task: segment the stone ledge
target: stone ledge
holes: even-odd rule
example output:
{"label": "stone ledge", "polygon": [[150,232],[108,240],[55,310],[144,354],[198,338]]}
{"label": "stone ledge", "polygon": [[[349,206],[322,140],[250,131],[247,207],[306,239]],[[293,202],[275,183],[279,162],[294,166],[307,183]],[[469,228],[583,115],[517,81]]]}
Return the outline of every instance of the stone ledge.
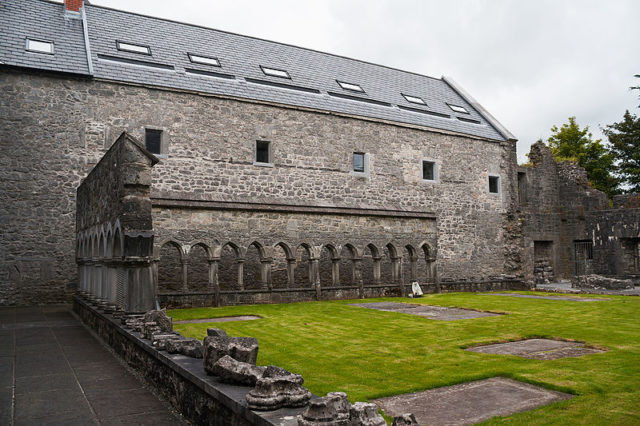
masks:
{"label": "stone ledge", "polygon": [[262,426],[295,426],[295,417],[305,409],[283,409],[262,413],[257,413],[247,408],[245,396],[253,388],[220,383],[214,376],[207,375],[203,367],[202,359],[191,358],[177,354],[172,355],[155,349],[150,342],[142,338],[140,333],[126,330],[110,315],[98,311],[78,296],[73,297],[73,309],[87,326],[94,330],[96,334],[132,367],[142,374],[147,382],[169,401],[173,407],[187,419],[195,424],[255,425]]}

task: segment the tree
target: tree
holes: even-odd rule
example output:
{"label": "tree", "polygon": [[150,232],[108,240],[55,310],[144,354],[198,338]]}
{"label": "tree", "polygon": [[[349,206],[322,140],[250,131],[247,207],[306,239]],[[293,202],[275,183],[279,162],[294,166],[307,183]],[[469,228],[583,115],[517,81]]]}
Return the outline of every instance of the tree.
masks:
{"label": "tree", "polygon": [[620,176],[624,191],[630,193],[640,193],[640,117],[633,115],[627,110],[624,115],[622,121],[607,125],[603,131],[608,138],[611,145],[610,149],[616,160],[617,174]]}
{"label": "tree", "polygon": [[[640,85],[636,86],[633,86],[629,88],[632,90],[639,90],[640,92]],[[640,74],[635,74],[637,75],[633,75],[635,76],[633,77],[640,78]],[[640,104],[639,107],[640,109]],[[640,99],[640,96],[639,97]]]}
{"label": "tree", "polygon": [[552,135],[547,139],[550,149],[556,161],[575,161],[586,170],[589,181],[593,187],[604,192],[610,197],[615,194],[619,193],[618,187],[619,181],[611,172],[615,170],[614,161],[614,155],[607,150],[600,140],[594,140],[587,125],[583,130],[577,123],[575,117],[569,117],[569,122],[559,128],[555,126],[551,127]]}

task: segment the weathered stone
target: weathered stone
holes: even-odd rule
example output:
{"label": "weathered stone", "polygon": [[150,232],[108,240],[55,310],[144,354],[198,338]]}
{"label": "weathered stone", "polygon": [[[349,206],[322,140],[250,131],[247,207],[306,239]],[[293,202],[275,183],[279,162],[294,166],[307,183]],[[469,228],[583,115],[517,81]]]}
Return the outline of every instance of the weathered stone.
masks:
{"label": "weathered stone", "polygon": [[298,416],[298,426],[347,426],[349,423],[350,410],[351,406],[348,400],[346,393],[342,392],[330,392],[326,396],[311,400],[308,407],[303,414]]}
{"label": "weathered stone", "polygon": [[350,407],[350,415],[349,426],[386,426],[386,422],[382,416],[378,412],[378,408],[374,403],[356,402]]}
{"label": "weathered stone", "polygon": [[406,413],[408,414],[403,414],[395,417],[391,426],[419,426],[419,425],[415,417],[412,413]]}
{"label": "weathered stone", "polygon": [[195,358],[203,358],[203,347],[202,342],[196,339],[182,339],[178,340],[168,340],[165,345],[167,352],[172,354],[177,353],[187,356]]}
{"label": "weathered stone", "polygon": [[224,356],[227,355],[239,361],[254,365],[256,364],[258,351],[259,347],[257,339],[249,337],[207,336],[203,340],[204,352],[204,360],[203,362],[205,371],[210,374],[214,374],[214,367],[217,361]]}
{"label": "weathered stone", "polygon": [[163,331],[160,326],[157,325],[157,323],[150,321],[152,322],[145,322],[143,323],[142,332],[143,338],[150,340],[155,333],[161,332]]}
{"label": "weathered stone", "polygon": [[617,279],[594,274],[589,275],[585,275],[574,277],[572,280],[572,287],[575,288],[600,289],[609,289],[614,290],[634,288],[634,282],[630,279]]}
{"label": "weathered stone", "polygon": [[207,336],[212,337],[228,337],[226,331],[222,329],[216,328],[207,328]]}
{"label": "weathered stone", "polygon": [[304,380],[300,375],[294,374],[275,366],[268,366],[262,377],[258,379],[255,388],[250,391],[246,396],[248,407],[253,410],[273,410],[285,407],[301,407],[307,404],[312,394],[303,386]]}
{"label": "weathered stone", "polygon": [[228,355],[225,355],[216,362],[213,367],[211,372],[218,377],[221,382],[234,384],[255,386],[257,381],[263,374],[267,367],[254,365],[236,360]]}
{"label": "weathered stone", "polygon": [[178,334],[170,333],[163,333],[161,332],[153,334],[151,338],[152,344],[156,349],[161,350],[166,350],[166,345],[167,341],[172,340],[179,340],[184,338]]}
{"label": "weathered stone", "polygon": [[161,310],[152,310],[147,312],[144,316],[144,321],[153,321],[159,326],[161,331],[166,332],[171,332],[173,329],[173,319],[166,314],[166,308]]}

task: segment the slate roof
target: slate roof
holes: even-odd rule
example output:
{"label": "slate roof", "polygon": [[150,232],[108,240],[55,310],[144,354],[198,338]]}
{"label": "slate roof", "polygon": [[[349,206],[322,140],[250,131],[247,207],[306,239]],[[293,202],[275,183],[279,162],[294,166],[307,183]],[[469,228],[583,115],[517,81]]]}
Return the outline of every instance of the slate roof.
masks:
{"label": "slate roof", "polygon": [[[223,95],[318,109],[431,127],[497,140],[513,139],[512,135],[451,81],[439,79],[317,51],[193,25],[85,4],[93,77]],[[11,0],[0,7],[0,23],[3,42],[0,48],[0,61],[10,65],[89,74],[81,20],[64,17],[64,5],[42,0]],[[53,40],[56,46],[55,56],[25,52],[24,45],[26,36]],[[150,55],[117,50],[117,41],[150,47]],[[187,53],[218,59],[222,67],[192,63]],[[288,71],[291,78],[287,79],[265,75],[260,66]],[[359,84],[366,93],[359,93],[343,89],[337,81]],[[402,94],[423,98],[427,106],[408,102]],[[463,106],[470,114],[454,112],[447,104]],[[5,38],[11,41],[5,48]]]}

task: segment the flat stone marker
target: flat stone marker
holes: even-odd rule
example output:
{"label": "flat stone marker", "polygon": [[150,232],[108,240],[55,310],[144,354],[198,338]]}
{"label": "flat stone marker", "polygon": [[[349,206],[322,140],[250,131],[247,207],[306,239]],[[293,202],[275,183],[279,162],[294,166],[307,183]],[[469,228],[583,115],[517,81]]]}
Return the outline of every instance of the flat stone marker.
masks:
{"label": "flat stone marker", "polygon": [[184,320],[178,321],[174,321],[174,324],[199,323],[223,322],[240,321],[245,321],[261,319],[263,317],[251,315],[243,315],[241,316],[233,316],[212,318],[204,319]]}
{"label": "flat stone marker", "polygon": [[497,316],[501,314],[477,311],[468,309],[443,307],[439,306],[390,302],[374,302],[372,303],[364,303],[350,304],[354,306],[391,312],[395,312],[409,314],[423,317],[435,320],[442,320],[447,321],[452,320],[469,319],[482,317]]}
{"label": "flat stone marker", "polygon": [[572,395],[549,390],[529,384],[501,377],[496,377],[488,379],[481,380],[414,393],[378,399],[373,401],[389,416],[397,416],[409,412],[414,414],[419,424],[424,425],[466,425],[473,424],[487,420],[495,416],[508,416],[519,412],[528,411],[553,402],[569,399]]}
{"label": "flat stone marker", "polygon": [[564,300],[582,302],[605,301],[609,299],[599,298],[586,298],[566,296],[543,296],[529,295],[506,293],[482,293],[482,295],[499,296],[513,297],[528,298],[536,299],[559,300]]}
{"label": "flat stone marker", "polygon": [[580,342],[572,342],[549,339],[526,339],[524,340],[479,346],[465,349],[469,351],[490,354],[515,355],[525,358],[540,360],[551,360],[570,357],[578,357],[590,354],[606,352],[603,350],[589,347]]}

